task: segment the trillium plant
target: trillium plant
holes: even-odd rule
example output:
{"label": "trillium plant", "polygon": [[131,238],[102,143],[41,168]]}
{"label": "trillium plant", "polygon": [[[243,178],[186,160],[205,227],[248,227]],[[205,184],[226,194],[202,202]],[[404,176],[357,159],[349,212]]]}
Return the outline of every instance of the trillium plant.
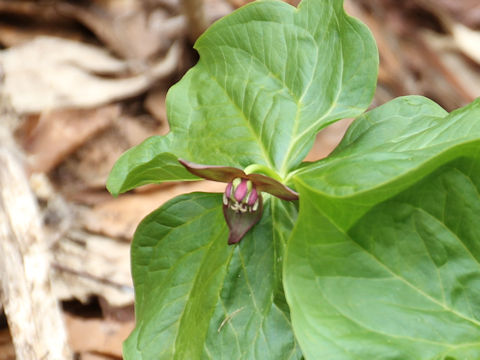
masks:
{"label": "trillium plant", "polygon": [[[224,182],[228,183],[223,196],[223,211],[226,222],[230,230],[228,244],[234,244],[239,242],[249,229],[259,221],[262,215],[263,205],[263,199],[260,191],[264,191],[282,199],[291,201],[298,200],[298,194],[291,189],[272,178],[259,174],[247,174],[240,169],[231,167],[215,166],[208,166],[196,164],[180,159],[179,162],[191,173],[195,175],[208,180]],[[261,167],[256,166],[246,171],[256,169],[261,170]]]}
{"label": "trillium plant", "polygon": [[[215,23],[195,43],[201,59],[167,94],[167,113],[171,130],[168,135],[153,137],[126,152],[116,163],[106,185],[114,196],[144,184],[207,179],[226,183],[224,193],[190,193],[171,200],[145,218],[138,227],[132,243],[131,256],[135,293],[136,327],[124,344],[124,359],[137,360],[249,359],[253,360],[334,359],[463,360],[480,358],[480,100],[449,113],[427,98],[416,96],[400,97],[367,112],[375,90],[379,57],[372,35],[364,25],[344,12],[342,0],[305,0],[296,8],[279,1],[265,0],[251,3]],[[355,118],[338,147],[326,158],[312,162],[303,161],[319,131],[342,118]]]}

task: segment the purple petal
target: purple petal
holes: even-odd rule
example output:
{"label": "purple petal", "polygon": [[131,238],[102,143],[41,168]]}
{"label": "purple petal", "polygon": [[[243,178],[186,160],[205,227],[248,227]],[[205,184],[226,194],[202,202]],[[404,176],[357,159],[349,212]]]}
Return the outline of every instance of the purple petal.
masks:
{"label": "purple petal", "polygon": [[247,180],[243,179],[242,179],[240,183],[237,187],[235,191],[235,199],[239,202],[241,202],[246,195],[247,193]]}
{"label": "purple petal", "polygon": [[258,194],[255,188],[253,188],[247,201],[247,205],[252,206],[253,206],[258,198]]}
{"label": "purple petal", "polygon": [[246,177],[245,173],[240,169],[233,167],[222,166],[208,165],[203,165],[194,163],[181,159],[177,160],[191,173],[202,178],[213,181],[230,183],[234,178],[242,177]]}
{"label": "purple petal", "polygon": [[225,196],[228,198],[230,198],[232,189],[232,184],[233,183],[229,182],[226,188],[225,192]]}
{"label": "purple petal", "polygon": [[258,223],[262,216],[263,206],[263,202],[261,196],[259,196],[259,206],[257,210],[252,212],[237,212],[233,210],[228,206],[223,206],[224,216],[230,231],[229,233],[228,244],[234,244],[238,243],[253,226]]}
{"label": "purple petal", "polygon": [[232,167],[209,165],[204,165],[193,163],[179,158],[179,162],[190,172],[195,175],[208,180],[223,182],[230,182],[236,178],[250,179],[256,187],[258,191],[263,191],[271,194],[284,200],[292,201],[293,200],[298,200],[298,193],[274,179],[264,175],[258,174],[251,174],[247,175],[240,169]]}

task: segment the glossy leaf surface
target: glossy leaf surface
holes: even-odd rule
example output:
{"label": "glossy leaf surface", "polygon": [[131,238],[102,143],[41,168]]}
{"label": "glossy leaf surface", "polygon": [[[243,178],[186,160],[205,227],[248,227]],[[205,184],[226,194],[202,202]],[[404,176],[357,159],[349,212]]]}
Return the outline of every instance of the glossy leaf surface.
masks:
{"label": "glossy leaf surface", "polygon": [[171,132],[166,137],[155,137],[130,150],[120,158],[109,177],[107,187],[115,195],[140,185],[165,181],[193,179],[181,165],[172,161],[172,157],[182,158],[196,163],[244,168],[253,163],[265,165],[279,173],[282,178],[301,162],[313,143],[315,135],[321,128],[341,118],[358,116],[367,108],[373,95],[376,80],[378,61],[377,49],[369,31],[364,25],[346,15],[340,0],[304,0],[298,9],[279,1],[268,0],[249,4],[214,24],[197,42],[195,47],[200,54],[200,61],[168,92],[167,109]]}
{"label": "glossy leaf surface", "polygon": [[[141,185],[176,180],[196,180],[175,159],[182,158],[195,163],[244,168],[252,164],[264,165],[285,178],[289,170],[297,166],[308,151],[318,130],[343,117],[359,115],[368,105],[374,93],[379,56],[370,33],[366,27],[344,13],[341,0],[305,0],[298,9],[279,1],[264,1],[248,5],[216,23],[196,43],[201,59],[167,95],[167,110],[171,131],[167,136],[150,138],[121,157],[110,174],[107,187],[115,195]],[[138,228],[132,250],[132,262],[136,292],[137,326],[125,345],[125,359],[297,359],[301,357],[292,332],[281,279],[284,249],[297,215],[297,205],[265,196],[263,218],[236,247],[228,247],[226,226],[221,216],[221,197],[216,195],[201,200],[195,196],[178,199],[149,216]],[[216,199],[218,210],[202,207]],[[264,179],[259,187],[274,188],[269,180]],[[273,194],[295,200],[282,190]],[[259,179],[260,174],[248,174]]]}
{"label": "glossy leaf surface", "polygon": [[284,273],[284,282],[296,336],[307,359],[476,359],[480,357],[480,158],[480,100],[447,115],[430,101],[416,96],[395,100],[357,119],[338,148],[329,159],[305,166],[295,178],[301,201],[298,221],[287,249]]}
{"label": "glossy leaf surface", "polygon": [[[284,299],[278,296],[278,284],[277,251],[274,247],[271,206],[265,206],[263,219],[245,238],[237,247],[227,246],[227,229],[223,218],[221,195],[195,193],[178,197],[151,214],[138,227],[132,247],[132,259],[136,296],[136,328],[124,345],[124,358],[139,360],[183,359],[187,360],[204,359],[300,359],[300,352],[294,340]],[[276,298],[282,299],[278,305]]]}
{"label": "glossy leaf surface", "polygon": [[[468,106],[448,114],[430,99],[417,96],[408,96],[395,99],[359,117],[352,125],[336,150],[327,159],[306,165],[296,175],[298,180],[322,194],[322,209],[342,228],[349,226],[373,205],[403,190],[439,166],[459,156],[475,153],[478,149],[478,140],[480,136],[480,122],[476,120],[480,113],[480,100],[475,101]],[[349,212],[337,210],[351,208]]]}
{"label": "glossy leaf surface", "polygon": [[331,157],[314,163],[300,164],[309,149],[318,130],[341,118],[358,116],[367,108],[374,90],[378,61],[377,51],[369,31],[357,21],[345,15],[340,0],[304,0],[298,9],[277,0],[251,3],[213,25],[195,44],[201,59],[168,94],[167,108],[171,131],[168,136],[151,138],[128,152],[116,163],[107,185],[114,195],[147,183],[198,179],[177,162],[178,157],[199,164],[223,166],[223,175],[216,179],[219,168],[196,167],[198,176],[205,173],[219,181],[253,164],[300,192],[300,206],[265,195],[263,216],[238,245],[228,247],[220,194],[190,194],[172,200],[144,220],[137,230],[132,248],[132,260],[136,294],[136,327],[124,346],[126,359],[301,359],[444,359],[478,359],[480,355],[480,248],[478,244],[480,216],[480,100],[449,115],[431,100],[416,96],[399,98],[358,118]]}

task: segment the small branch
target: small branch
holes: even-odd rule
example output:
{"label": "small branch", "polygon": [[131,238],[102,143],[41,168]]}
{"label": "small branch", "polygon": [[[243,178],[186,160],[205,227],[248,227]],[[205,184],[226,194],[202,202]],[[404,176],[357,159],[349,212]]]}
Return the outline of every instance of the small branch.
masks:
{"label": "small branch", "polygon": [[71,359],[71,354],[67,344],[67,338],[59,306],[51,290],[50,279],[50,260],[48,248],[42,234],[41,222],[35,198],[30,189],[20,158],[18,150],[16,150],[10,133],[5,127],[0,125],[0,301],[3,305],[15,348],[17,360],[62,360]]}

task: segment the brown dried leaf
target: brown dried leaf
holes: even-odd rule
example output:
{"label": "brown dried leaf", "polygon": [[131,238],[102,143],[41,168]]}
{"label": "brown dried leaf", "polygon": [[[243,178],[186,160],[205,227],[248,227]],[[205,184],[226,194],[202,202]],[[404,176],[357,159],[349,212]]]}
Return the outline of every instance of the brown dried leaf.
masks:
{"label": "brown dried leaf", "polygon": [[196,191],[215,192],[223,192],[226,184],[203,181],[199,182],[183,183],[173,185],[169,188],[158,191],[141,193],[127,194],[98,205],[94,206],[92,210],[86,211],[81,214],[81,221],[83,226],[91,232],[102,234],[112,237],[119,238],[131,239],[138,224],[144,217],[167,201],[174,197],[184,193]]}
{"label": "brown dried leaf", "polygon": [[349,126],[352,123],[353,119],[344,119],[332,124],[318,133],[314,144],[312,148],[305,158],[305,161],[315,161],[324,158],[330,154],[340,142]]}
{"label": "brown dried leaf", "polygon": [[166,96],[167,92],[165,89],[157,88],[149,92],[145,100],[144,105],[146,109],[155,119],[161,123],[166,125],[164,136],[168,131],[168,126],[166,106]]}
{"label": "brown dried leaf", "polygon": [[10,334],[8,328],[7,328],[0,330],[0,360],[15,360],[15,351]]}
{"label": "brown dried leaf", "polygon": [[476,0],[464,0],[460,1],[444,0],[435,0],[432,1],[437,8],[439,7],[444,9],[447,12],[451,14],[457,20],[468,26],[478,28],[480,25],[480,3]]}
{"label": "brown dried leaf", "polygon": [[111,320],[99,319],[85,319],[66,314],[65,319],[69,335],[69,343],[73,350],[80,353],[87,352],[93,352],[107,354],[111,356],[121,357],[122,342],[125,340],[134,327],[134,321],[126,322],[119,322]]}
{"label": "brown dried leaf", "polygon": [[171,45],[172,41],[179,38],[184,34],[186,25],[183,16],[170,16],[166,10],[161,8],[149,9],[141,6],[139,2],[129,2],[128,6],[94,5],[84,6],[71,3],[62,3],[59,7],[62,13],[78,20],[91,30],[112,50],[123,58],[127,59],[144,61],[156,54],[164,51]]}
{"label": "brown dried leaf", "polygon": [[[100,354],[96,352],[83,352],[79,354],[79,359],[77,360],[112,360],[112,357],[113,356]],[[114,358],[116,359],[120,359],[119,357],[115,356]]]}
{"label": "brown dried leaf", "polygon": [[429,69],[436,68],[442,76],[431,76],[424,84],[425,91],[429,91],[431,96],[442,99],[442,104],[449,109],[453,109],[465,105],[473,100],[480,95],[480,86],[478,69],[462,55],[457,43],[452,36],[441,35],[431,32],[424,32],[420,38],[425,39],[425,43],[431,48],[431,54],[427,55],[431,58],[430,65],[425,63],[424,73],[428,73]]}
{"label": "brown dried leaf", "polygon": [[94,135],[108,127],[119,114],[119,108],[116,104],[92,110],[61,110],[41,115],[37,125],[28,138],[24,146],[29,155],[28,159],[31,172],[48,172],[61,162]]}
{"label": "brown dried leaf", "polygon": [[468,28],[460,24],[455,24],[452,28],[452,33],[458,47],[468,56],[475,61],[480,65],[480,31],[475,31]]}
{"label": "brown dried leaf", "polygon": [[62,163],[56,171],[60,184],[69,197],[76,197],[74,193],[77,191],[83,191],[87,189],[104,189],[107,177],[114,163],[122,153],[132,146],[136,145],[150,136],[165,133],[165,124],[159,124],[155,120],[148,116],[137,116],[123,115],[118,117],[114,123],[109,128],[93,137]]}
{"label": "brown dried leaf", "polygon": [[103,49],[69,40],[51,37],[41,37],[29,42],[0,52],[0,65],[4,73],[3,93],[10,101],[14,109],[20,113],[32,113],[68,107],[81,108],[95,107],[113,101],[136,95],[144,91],[155,81],[170,74],[175,71],[180,51],[180,44],[174,44],[170,49],[165,58],[143,72],[133,76],[115,79],[109,79],[95,75],[95,73],[109,74],[113,76],[124,75],[128,68],[127,63],[112,57]]}

